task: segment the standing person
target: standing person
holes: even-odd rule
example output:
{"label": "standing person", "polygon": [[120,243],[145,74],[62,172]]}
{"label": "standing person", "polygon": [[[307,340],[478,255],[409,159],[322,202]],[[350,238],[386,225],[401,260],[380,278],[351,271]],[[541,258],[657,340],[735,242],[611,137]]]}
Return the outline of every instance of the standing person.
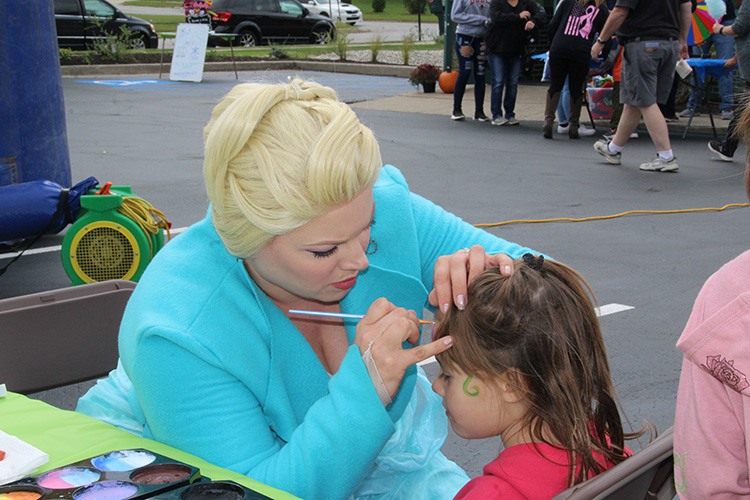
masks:
{"label": "standing person", "polygon": [[519,78],[521,73],[522,57],[525,53],[527,42],[527,34],[536,27],[541,26],[544,21],[544,12],[534,0],[492,0],[490,7],[490,19],[486,37],[486,42],[491,74],[491,105],[492,125],[519,125],[515,115],[515,108]]}
{"label": "standing person", "polygon": [[456,25],[455,46],[458,62],[459,75],[454,88],[453,111],[450,119],[457,121],[465,120],[465,116],[462,110],[462,103],[466,86],[473,71],[474,77],[474,119],[483,122],[489,121],[483,110],[486,88],[486,82],[485,77],[488,60],[484,38],[486,26],[489,19],[489,10],[490,0],[455,0],[452,6],[451,13],[451,19]]}
{"label": "standing person", "polygon": [[[675,485],[678,494],[682,499],[748,498],[750,493],[750,384],[747,378],[750,374],[750,251],[746,251],[726,264],[708,279],[698,295],[689,319],[676,347],[684,353],[677,397],[674,430]],[[750,108],[744,107],[738,120],[737,130],[747,142],[750,135]],[[745,173],[746,194],[750,200],[750,158],[746,158]],[[739,9],[738,17],[747,4],[746,0]]]}
{"label": "standing person", "polygon": [[[696,47],[697,57],[711,58],[711,46],[715,47],[716,58],[730,60],[735,56],[734,41],[732,37],[721,33],[713,33],[715,34]],[[720,106],[721,120],[731,120],[733,116],[734,98],[734,70],[728,70],[718,79],[718,88],[721,101]],[[692,88],[686,108],[679,115],[685,117],[691,116],[694,107],[696,113],[692,116],[700,116],[699,110],[703,94]],[[736,17],[734,2],[730,0],[723,0],[726,5],[726,13],[721,19],[721,24],[727,27],[732,25]],[[698,81],[698,87],[703,88],[703,81]]]}
{"label": "standing person", "polygon": [[550,84],[546,97],[543,136],[552,140],[555,114],[565,81],[568,79],[571,98],[568,134],[571,139],[581,138],[579,132],[581,107],[584,96],[584,87],[588,75],[592,41],[603,27],[609,12],[603,0],[563,0],[557,8],[549,26],[549,33],[553,34],[549,52]]}
{"label": "standing person", "polygon": [[594,150],[612,164],[620,164],[623,149],[631,133],[635,131],[642,116],[656,150],[655,160],[640,164],[641,171],[676,172],[679,168],[670,143],[668,127],[657,103],[666,101],[671,90],[678,56],[687,58],[687,35],[691,20],[691,0],[618,0],[605,25],[591,50],[591,56],[597,58],[610,37],[617,32],[618,41],[624,46],[621,88],[620,98],[623,104],[623,112],[614,137],[597,141],[594,145]]}
{"label": "standing person", "polygon": [[747,2],[743,2],[736,14],[736,18],[731,26],[726,26],[718,23],[713,26],[714,33],[734,38],[735,48],[735,56],[725,63],[725,67],[731,67],[739,63],[740,76],[745,81],[745,93],[740,102],[739,108],[730,122],[723,140],[711,140],[707,147],[723,161],[731,162],[739,143],[739,138],[736,132],[739,120],[739,115],[746,106],[746,100],[750,93],[750,7]]}
{"label": "standing person", "polygon": [[469,285],[469,305],[462,311],[452,308],[438,324],[437,337],[451,336],[455,347],[438,355],[441,371],[432,388],[444,398],[444,405],[454,431],[463,438],[473,439],[501,436],[504,448],[497,458],[484,467],[484,475],[473,479],[457,494],[456,499],[536,499],[549,498],[612,467],[631,455],[623,441],[644,433],[624,434],[604,343],[589,287],[580,275],[565,265],[527,254],[515,266],[513,276],[505,277],[495,268],[488,269]]}
{"label": "standing person", "polygon": [[[439,451],[448,430],[443,411],[417,361],[451,347],[443,340],[404,350],[403,341],[418,342],[417,314],[428,302],[442,309],[467,306],[467,284],[488,265],[499,265],[510,274],[514,258],[526,250],[476,228],[411,192],[396,167],[382,166],[379,147],[373,135],[330,88],[296,79],[286,84],[239,84],[216,106],[205,130],[204,172],[210,207],[206,216],[164,247],[147,267],[125,311],[119,336],[120,365],[79,400],[78,411],[191,453],[303,498],[339,499],[353,497],[445,498],[453,495],[469,478]],[[359,322],[292,314],[291,309],[367,314]]]}

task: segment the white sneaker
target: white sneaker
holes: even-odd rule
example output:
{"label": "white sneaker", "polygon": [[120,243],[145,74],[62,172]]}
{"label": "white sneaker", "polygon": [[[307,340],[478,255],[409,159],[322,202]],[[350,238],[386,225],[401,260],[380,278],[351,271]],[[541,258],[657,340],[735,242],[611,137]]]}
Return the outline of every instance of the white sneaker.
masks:
{"label": "white sneaker", "polygon": [[493,119],[492,118],[491,125],[496,126],[503,126],[507,124],[508,122],[507,118],[502,117],[497,117],[499,118]]}
{"label": "white sneaker", "polygon": [[678,171],[678,165],[674,156],[668,160],[663,159],[657,155],[655,159],[649,162],[644,163],[639,166],[640,170],[648,171],[665,172],[674,172]]}
{"label": "white sneaker", "polygon": [[[562,134],[568,134],[569,128],[569,124],[567,124],[564,126],[558,124],[557,129],[557,133]],[[580,135],[580,130],[579,133]]]}
{"label": "white sneaker", "polygon": [[508,119],[506,124],[510,126],[518,125],[521,123],[514,117],[512,117]]}
{"label": "white sneaker", "polygon": [[583,137],[587,137],[592,136],[596,134],[596,130],[585,125],[581,125],[578,131],[580,136]]}
{"label": "white sneaker", "polygon": [[609,143],[612,141],[604,139],[605,140],[599,140],[595,143],[593,147],[596,152],[605,158],[608,162],[612,164],[617,165],[621,164],[621,152],[613,153],[609,150]]}

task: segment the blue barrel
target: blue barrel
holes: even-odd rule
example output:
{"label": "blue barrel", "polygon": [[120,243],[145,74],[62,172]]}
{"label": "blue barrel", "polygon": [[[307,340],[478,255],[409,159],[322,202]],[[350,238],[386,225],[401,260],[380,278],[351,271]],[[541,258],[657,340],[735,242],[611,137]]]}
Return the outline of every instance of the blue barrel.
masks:
{"label": "blue barrel", "polygon": [[0,32],[0,186],[42,179],[53,181],[66,187],[71,185],[71,173],[66,131],[64,101],[55,25],[53,0],[11,0],[2,2]]}

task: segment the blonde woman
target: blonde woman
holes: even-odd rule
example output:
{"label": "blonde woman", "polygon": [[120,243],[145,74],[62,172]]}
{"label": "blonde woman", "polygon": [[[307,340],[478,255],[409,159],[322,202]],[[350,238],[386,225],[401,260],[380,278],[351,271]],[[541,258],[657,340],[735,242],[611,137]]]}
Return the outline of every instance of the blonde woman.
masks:
{"label": "blonde woman", "polygon": [[[500,265],[509,275],[513,258],[528,250],[475,228],[411,192],[397,168],[382,165],[379,147],[373,135],[329,87],[296,80],[278,85],[239,84],[217,105],[205,130],[204,172],[210,205],[207,216],[163,248],[145,271],[127,308],[120,331],[121,366],[80,400],[78,410],[166,443],[305,499],[388,498],[449,498],[469,479],[464,472],[439,452],[448,428],[440,403],[416,363],[451,347],[443,339],[409,350],[403,342],[417,343],[420,335],[417,317],[425,305],[466,307],[467,283],[487,266]],[[292,314],[292,309],[367,315],[359,322]]]}

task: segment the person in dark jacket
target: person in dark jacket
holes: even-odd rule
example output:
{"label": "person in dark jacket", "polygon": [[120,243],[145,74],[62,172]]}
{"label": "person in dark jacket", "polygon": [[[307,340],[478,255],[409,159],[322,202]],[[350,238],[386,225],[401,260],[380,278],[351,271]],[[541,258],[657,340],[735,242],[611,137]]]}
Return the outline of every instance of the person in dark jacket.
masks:
{"label": "person in dark jacket", "polygon": [[543,134],[545,138],[551,139],[557,106],[566,78],[568,78],[571,98],[568,135],[572,140],[580,137],[578,130],[585,82],[589,69],[591,47],[594,40],[606,22],[609,12],[603,0],[563,0],[558,6],[549,27],[549,32],[552,39],[549,52],[550,84],[546,98]]}
{"label": "person in dark jacket", "polygon": [[492,125],[519,125],[514,113],[522,62],[522,56],[525,52],[529,32],[543,24],[545,15],[544,10],[533,0],[492,0],[490,7],[490,21],[485,39],[492,78],[491,103]]}

